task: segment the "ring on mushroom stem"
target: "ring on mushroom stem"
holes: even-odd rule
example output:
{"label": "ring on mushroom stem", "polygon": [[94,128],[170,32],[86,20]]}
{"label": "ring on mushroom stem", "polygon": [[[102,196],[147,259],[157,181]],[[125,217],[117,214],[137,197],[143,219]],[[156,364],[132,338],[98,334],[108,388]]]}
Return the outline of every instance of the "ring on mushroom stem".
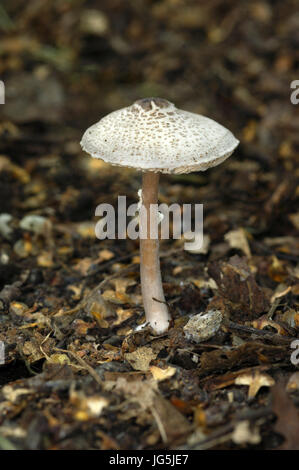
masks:
{"label": "ring on mushroom stem", "polygon": [[140,268],[141,286],[146,320],[151,326],[155,333],[160,334],[164,332],[169,328],[170,316],[165,300],[162,284],[159,256],[159,237],[151,238],[150,227],[158,223],[157,219],[158,215],[150,212],[150,204],[157,204],[158,196],[159,173],[188,173],[194,171],[204,171],[221,163],[231,155],[239,142],[227,128],[204,116],[178,109],[170,102],[161,98],[145,98],[137,101],[130,106],[111,113],[86,130],[81,141],[81,147],[93,157],[101,159],[113,165],[132,167],[143,171],[142,194],[142,206],[146,209],[144,218],[141,212],[139,233],[147,227],[147,235],[143,240],[140,236]]}

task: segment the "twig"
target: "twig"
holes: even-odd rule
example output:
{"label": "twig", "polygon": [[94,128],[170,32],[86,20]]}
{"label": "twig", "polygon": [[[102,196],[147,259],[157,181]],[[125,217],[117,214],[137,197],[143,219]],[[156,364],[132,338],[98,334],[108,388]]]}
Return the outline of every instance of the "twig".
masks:
{"label": "twig", "polygon": [[226,320],[228,321],[225,321],[225,326],[229,329],[233,329],[244,332],[257,335],[258,336],[262,336],[267,339],[277,342],[289,343],[290,341],[293,337],[291,336],[283,336],[276,333],[273,333],[269,331],[260,330],[255,328],[242,325],[235,323],[230,320]]}

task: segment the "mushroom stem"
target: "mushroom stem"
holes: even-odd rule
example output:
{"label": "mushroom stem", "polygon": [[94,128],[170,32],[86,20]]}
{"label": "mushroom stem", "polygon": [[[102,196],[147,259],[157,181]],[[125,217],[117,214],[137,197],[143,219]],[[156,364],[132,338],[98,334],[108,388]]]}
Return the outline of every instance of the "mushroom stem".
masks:
{"label": "mushroom stem", "polygon": [[[158,227],[158,211],[150,210],[151,204],[158,204],[158,195],[159,173],[143,172],[142,189],[142,203],[140,215],[140,264],[141,286],[146,319],[157,334],[160,334],[168,330],[170,318],[163,291],[160,267],[159,252],[159,241],[158,234],[155,238],[151,238],[150,227]],[[144,239],[142,237],[143,233]]]}

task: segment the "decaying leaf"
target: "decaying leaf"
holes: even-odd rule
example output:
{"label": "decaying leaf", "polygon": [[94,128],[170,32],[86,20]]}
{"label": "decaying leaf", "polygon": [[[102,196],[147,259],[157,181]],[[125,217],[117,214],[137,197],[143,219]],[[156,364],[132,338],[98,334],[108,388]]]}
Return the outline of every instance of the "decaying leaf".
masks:
{"label": "decaying leaf", "polygon": [[154,359],[155,359],[157,354],[154,353],[151,347],[144,347],[146,346],[138,348],[134,351],[129,353],[125,353],[124,355],[125,359],[129,362],[134,370],[147,371],[149,368],[150,362]]}
{"label": "decaying leaf", "polygon": [[204,388],[207,390],[211,391],[220,389],[225,388],[235,383],[235,381],[238,376],[250,373],[254,370],[258,370],[261,371],[266,370],[270,367],[268,366],[257,366],[256,368],[244,369],[243,369],[236,371],[229,372],[222,375],[220,375],[204,380]]}
{"label": "decaying leaf", "polygon": [[285,328],[284,328],[273,320],[269,319],[267,315],[264,315],[252,322],[252,326],[257,329],[261,330],[267,327],[270,327],[276,330],[278,334],[286,336],[288,336],[288,333]]}
{"label": "decaying leaf", "polygon": [[209,274],[213,277],[217,284],[221,296],[230,302],[232,312],[236,312],[236,315],[240,316],[240,309],[242,312],[242,317],[244,320],[244,314],[251,318],[254,318],[269,308],[269,302],[265,295],[264,291],[257,284],[245,260],[237,256],[233,256],[228,262],[214,263],[209,266]]}
{"label": "decaying leaf", "polygon": [[249,362],[254,365],[262,363],[266,364],[277,363],[277,361],[281,360],[289,356],[289,350],[284,346],[277,346],[262,344],[258,342],[250,341],[233,348],[227,349],[218,349],[211,351],[204,351],[200,357],[200,366],[199,373],[205,373],[215,371],[231,370],[234,367],[240,367],[241,365],[245,365]]}
{"label": "decaying leaf", "polygon": [[261,438],[258,427],[256,426],[252,426],[248,420],[244,420],[237,423],[231,437],[232,437],[233,442],[236,444],[257,444],[261,442]]}
{"label": "decaying leaf", "polygon": [[154,379],[159,382],[167,379],[175,375],[176,371],[176,368],[170,366],[164,369],[162,369],[156,366],[151,366],[149,369],[152,374]]}
{"label": "decaying leaf", "polygon": [[62,354],[57,353],[53,354],[47,359],[51,362],[55,364],[71,364],[71,362],[69,358],[66,354]]}
{"label": "decaying leaf", "polygon": [[104,298],[104,296],[99,288],[95,288],[84,298],[80,304],[86,312],[96,319],[100,327],[107,327],[109,324],[107,319],[112,318],[115,316],[115,310],[113,304]]}
{"label": "decaying leaf", "polygon": [[132,279],[122,278],[115,278],[117,279],[113,279],[109,282],[114,285],[115,289],[115,291],[120,293],[124,293],[126,292],[128,287],[136,285],[136,280]]}
{"label": "decaying leaf", "polygon": [[76,263],[73,267],[73,269],[81,273],[83,275],[81,276],[86,276],[88,273],[90,267],[93,263],[93,259],[89,257],[85,257],[87,258],[83,258],[76,262]]}
{"label": "decaying leaf", "polygon": [[48,268],[53,267],[54,264],[53,259],[53,253],[52,253],[49,251],[43,251],[37,258],[37,262],[39,266]]}
{"label": "decaying leaf", "polygon": [[275,383],[274,379],[268,374],[253,370],[251,373],[244,374],[239,376],[235,379],[235,385],[246,385],[249,387],[248,392],[248,399],[254,398],[257,394],[261,387],[272,387]]}
{"label": "decaying leaf", "polygon": [[289,218],[290,220],[293,224],[296,229],[299,230],[299,212],[293,214],[289,214]]}
{"label": "decaying leaf", "polygon": [[104,300],[116,305],[131,304],[131,299],[129,295],[124,292],[118,292],[111,289],[108,289],[103,292],[102,296]]}
{"label": "decaying leaf", "polygon": [[283,384],[279,382],[272,390],[272,408],[277,417],[277,420],[275,426],[275,430],[283,436],[285,440],[279,448],[283,450],[299,450],[299,413],[292,400],[288,395]]}
{"label": "decaying leaf", "polygon": [[242,228],[238,228],[238,229],[230,231],[225,234],[225,240],[227,240],[231,248],[235,248],[240,250],[249,258],[251,257],[251,253],[247,237],[246,231]]}
{"label": "decaying leaf", "polygon": [[296,372],[292,374],[289,379],[286,386],[286,390],[289,392],[293,392],[299,389],[299,372]]}
{"label": "decaying leaf", "polygon": [[158,389],[157,386],[157,382],[154,380],[147,380],[143,381],[134,379],[129,381],[123,376],[119,376],[116,380],[112,385],[115,390],[124,393],[125,396],[130,398],[133,402],[137,402],[142,409],[148,409],[153,406],[154,397]]}
{"label": "decaying leaf", "polygon": [[97,262],[100,263],[105,262],[103,261],[108,261],[114,257],[115,256],[113,252],[109,250],[105,249],[99,251]]}
{"label": "decaying leaf", "polygon": [[278,314],[278,318],[288,325],[293,328],[298,328],[299,326],[299,311],[297,311],[293,309],[289,309],[283,313]]}
{"label": "decaying leaf", "polygon": [[80,421],[86,421],[92,418],[98,418],[101,414],[103,409],[108,406],[109,400],[103,396],[97,395],[91,396],[87,396],[81,391],[70,390],[70,402],[75,409],[75,418]]}
{"label": "decaying leaf", "polygon": [[279,259],[275,256],[273,254],[271,264],[269,265],[268,272],[269,277],[276,282],[280,282],[281,283],[285,281],[287,277],[288,273],[284,262]]}
{"label": "decaying leaf", "polygon": [[167,400],[160,395],[156,395],[154,399],[153,404],[151,410],[155,419],[163,440],[165,443],[174,440],[184,437],[190,433],[192,429],[192,426],[186,418]]}
{"label": "decaying leaf", "polygon": [[1,391],[6,400],[8,400],[13,403],[17,400],[20,396],[29,394],[33,393],[33,390],[19,387],[21,388],[14,388],[13,386],[9,385],[5,385],[2,389]]}

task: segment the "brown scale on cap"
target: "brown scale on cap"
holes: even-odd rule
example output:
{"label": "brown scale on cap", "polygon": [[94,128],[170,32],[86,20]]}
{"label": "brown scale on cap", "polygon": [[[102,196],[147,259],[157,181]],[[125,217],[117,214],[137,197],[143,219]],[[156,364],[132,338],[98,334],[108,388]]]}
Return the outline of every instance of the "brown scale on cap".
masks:
{"label": "brown scale on cap", "polygon": [[152,97],[150,98],[146,98],[138,100],[134,102],[134,106],[136,104],[142,107],[145,111],[149,111],[153,109],[152,103],[153,105],[153,102],[155,106],[159,108],[168,108],[171,104],[170,102],[164,99],[156,97]]}

